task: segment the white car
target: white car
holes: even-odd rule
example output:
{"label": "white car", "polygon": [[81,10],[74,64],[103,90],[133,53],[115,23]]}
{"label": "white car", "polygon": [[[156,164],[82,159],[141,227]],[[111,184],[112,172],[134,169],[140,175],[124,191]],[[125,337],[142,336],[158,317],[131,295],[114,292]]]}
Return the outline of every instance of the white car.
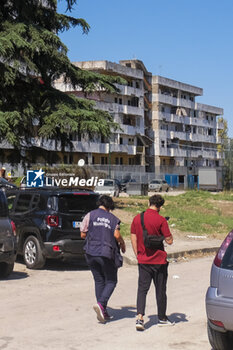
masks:
{"label": "white car", "polygon": [[95,192],[100,193],[98,194],[103,194],[108,195],[114,197],[118,197],[119,195],[119,187],[116,182],[115,180],[111,179],[104,179],[104,182],[103,186],[96,186],[95,188]]}
{"label": "white car", "polygon": [[158,179],[154,179],[156,180],[152,180],[149,184],[149,191],[155,191],[160,192],[164,191],[168,192],[169,191],[169,187],[168,183],[164,180]]}

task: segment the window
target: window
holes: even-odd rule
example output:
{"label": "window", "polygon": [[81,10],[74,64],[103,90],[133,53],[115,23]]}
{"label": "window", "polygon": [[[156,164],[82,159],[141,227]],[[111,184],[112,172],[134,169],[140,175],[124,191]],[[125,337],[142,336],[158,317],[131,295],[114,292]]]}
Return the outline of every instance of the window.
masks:
{"label": "window", "polygon": [[101,163],[102,165],[107,164],[107,157],[101,157]]}
{"label": "window", "polygon": [[122,98],[119,98],[119,104],[122,105]]}
{"label": "window", "polygon": [[124,158],[120,157],[120,165],[123,165],[123,159]]}
{"label": "window", "polygon": [[165,146],[165,141],[163,139],[161,142],[161,147],[164,148]]}
{"label": "window", "polygon": [[126,67],[132,68],[131,67],[131,63],[126,63]]}
{"label": "window", "polygon": [[92,164],[95,164],[95,158],[96,157],[92,156]]}
{"label": "window", "polygon": [[115,164],[118,165],[119,163],[119,158],[117,156],[115,159]]}
{"label": "window", "polygon": [[6,217],[7,215],[7,210],[6,199],[4,194],[1,190],[0,192],[0,217]]}
{"label": "window", "polygon": [[118,100],[116,96],[115,99],[115,103],[118,103]]}
{"label": "window", "polygon": [[67,155],[64,155],[63,160],[64,164],[68,164],[68,159]]}
{"label": "window", "polygon": [[140,82],[136,82],[136,88],[140,88],[139,83]]}
{"label": "window", "polygon": [[134,145],[134,139],[132,138],[128,138],[128,145]]}
{"label": "window", "polygon": [[123,139],[124,138],[120,137],[119,142],[121,144],[123,144]]}
{"label": "window", "polygon": [[30,210],[30,205],[32,197],[32,194],[20,194],[17,201],[15,209],[15,212],[21,213],[26,212]]}
{"label": "window", "polygon": [[129,166],[130,165],[134,165],[135,164],[134,159],[135,158],[129,158],[128,161]]}
{"label": "window", "polygon": [[[8,207],[9,212],[13,211],[14,204],[16,197],[15,193],[14,195],[12,195],[14,194],[10,195],[7,197]],[[1,208],[0,206],[0,213],[2,209]]]}

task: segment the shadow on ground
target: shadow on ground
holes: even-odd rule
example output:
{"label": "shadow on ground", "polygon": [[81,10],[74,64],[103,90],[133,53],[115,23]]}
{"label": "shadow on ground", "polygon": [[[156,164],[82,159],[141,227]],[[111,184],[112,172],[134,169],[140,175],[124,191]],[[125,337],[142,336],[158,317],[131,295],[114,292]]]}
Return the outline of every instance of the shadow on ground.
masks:
{"label": "shadow on ground", "polygon": [[[44,267],[39,270],[42,270],[61,271],[70,271],[85,270],[89,270],[89,268],[84,258],[81,258],[79,259],[67,261],[52,259],[47,259]],[[22,256],[17,256],[17,263],[27,266],[25,264]]]}
{"label": "shadow on ground", "polygon": [[135,306],[125,306],[118,309],[114,309],[110,307],[107,307],[107,309],[109,313],[112,318],[111,317],[111,322],[119,320],[126,318],[135,318],[136,314],[136,310]]}
{"label": "shadow on ground", "polygon": [[[175,322],[175,324],[182,322],[188,322],[187,317],[186,319],[186,314],[182,313],[173,313],[168,316],[168,318],[173,322]],[[145,328],[147,328],[147,329],[153,326],[158,323],[158,316],[156,315],[148,315],[149,321],[145,323]]]}

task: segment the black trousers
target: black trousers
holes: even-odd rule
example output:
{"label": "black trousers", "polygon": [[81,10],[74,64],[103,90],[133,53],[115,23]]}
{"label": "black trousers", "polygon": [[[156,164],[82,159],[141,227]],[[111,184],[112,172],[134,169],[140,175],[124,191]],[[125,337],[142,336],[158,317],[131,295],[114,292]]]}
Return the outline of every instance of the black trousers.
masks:
{"label": "black trousers", "polygon": [[158,319],[163,319],[166,314],[167,302],[166,289],[168,273],[167,274],[168,267],[168,263],[166,264],[157,265],[147,264],[138,264],[139,274],[138,282],[137,303],[137,314],[145,315],[146,297],[148,293],[152,279],[155,287],[158,315]]}
{"label": "black trousers", "polygon": [[97,302],[101,303],[104,308],[106,308],[108,301],[112,294],[116,286],[117,282],[117,272],[118,270],[115,265],[113,260],[103,257],[89,256],[91,255],[86,254],[86,259],[92,273],[95,283],[95,293]]}

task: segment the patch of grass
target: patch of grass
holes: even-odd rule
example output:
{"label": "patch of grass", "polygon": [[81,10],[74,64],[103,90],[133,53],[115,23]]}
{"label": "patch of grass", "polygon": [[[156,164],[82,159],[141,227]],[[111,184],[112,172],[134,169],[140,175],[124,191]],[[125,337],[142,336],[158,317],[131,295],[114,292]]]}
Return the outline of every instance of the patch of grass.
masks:
{"label": "patch of grass", "polygon": [[[174,225],[174,227],[180,231],[187,232],[194,232],[198,234],[225,234],[232,230],[233,226],[233,218],[228,214],[224,215],[224,211],[222,212],[220,207],[215,205],[215,201],[233,201],[233,192],[225,192],[217,194],[213,194],[207,191],[187,191],[186,193],[176,196],[172,196],[164,195],[165,200],[165,204],[161,211],[161,216],[170,216],[169,225]],[[121,209],[137,214],[147,209],[148,205],[148,197],[142,197],[136,196],[133,198],[120,198],[117,206]],[[123,232],[125,232],[127,228],[123,228]]]}
{"label": "patch of grass", "polygon": [[120,230],[122,237],[127,238],[125,237],[129,238],[130,234],[130,226],[131,226],[130,224],[122,223],[120,225]]}

